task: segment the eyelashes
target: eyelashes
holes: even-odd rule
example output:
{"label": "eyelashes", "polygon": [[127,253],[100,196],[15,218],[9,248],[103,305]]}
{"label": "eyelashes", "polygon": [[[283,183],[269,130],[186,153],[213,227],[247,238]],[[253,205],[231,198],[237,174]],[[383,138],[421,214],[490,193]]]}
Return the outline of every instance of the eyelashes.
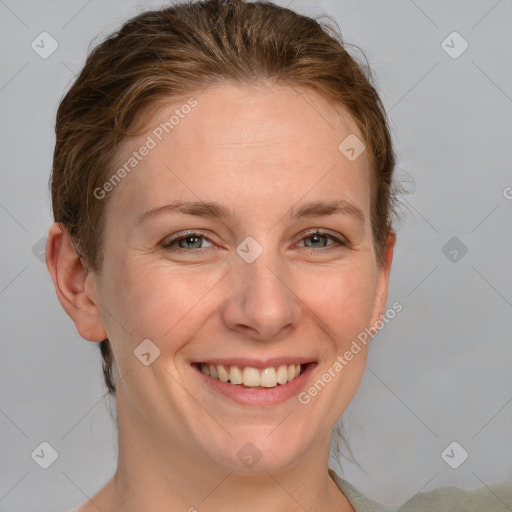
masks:
{"label": "eyelashes", "polygon": [[[179,246],[181,242],[189,240],[195,240],[195,242],[190,242],[191,245],[197,244],[198,241],[205,240],[211,244],[215,243],[206,235],[201,232],[192,231],[181,235],[176,236],[165,242],[160,246],[168,252],[199,253],[201,254],[211,247],[193,247],[190,249]],[[302,246],[304,248],[311,251],[316,252],[324,251],[342,247],[348,247],[351,245],[344,238],[336,236],[331,233],[320,230],[316,230],[305,234],[301,239],[300,242],[309,239],[318,239],[324,238],[333,242],[331,244],[318,248],[314,247]]]}
{"label": "eyelashes", "polygon": [[[197,232],[191,232],[184,235],[175,237],[170,240],[162,245],[163,248],[167,250],[175,250],[173,246],[183,240],[194,238],[204,239],[211,243],[214,243],[207,236],[201,233]],[[177,248],[189,252],[193,252],[182,248]],[[205,249],[201,247],[200,249]]]}
{"label": "eyelashes", "polygon": [[[334,244],[328,245],[326,247],[322,247],[319,249],[325,249],[329,247],[338,246],[348,246],[348,243],[340,238],[328,232],[325,232],[320,230],[316,230],[316,231],[305,234],[300,241],[310,238],[317,237],[324,237],[334,242]],[[305,247],[308,249],[316,249],[309,247]]]}

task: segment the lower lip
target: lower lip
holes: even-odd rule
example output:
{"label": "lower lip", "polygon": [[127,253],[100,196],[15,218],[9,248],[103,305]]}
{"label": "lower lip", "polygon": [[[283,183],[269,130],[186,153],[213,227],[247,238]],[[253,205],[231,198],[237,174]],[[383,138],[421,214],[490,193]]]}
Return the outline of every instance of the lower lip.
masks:
{"label": "lower lip", "polygon": [[210,388],[218,393],[231,399],[235,402],[244,405],[252,405],[256,406],[281,404],[292,397],[297,396],[304,387],[309,377],[317,365],[316,361],[315,363],[308,363],[302,374],[293,380],[284,384],[279,384],[272,388],[263,389],[261,388],[247,388],[219,380],[203,374],[198,365],[192,365],[199,377]]}

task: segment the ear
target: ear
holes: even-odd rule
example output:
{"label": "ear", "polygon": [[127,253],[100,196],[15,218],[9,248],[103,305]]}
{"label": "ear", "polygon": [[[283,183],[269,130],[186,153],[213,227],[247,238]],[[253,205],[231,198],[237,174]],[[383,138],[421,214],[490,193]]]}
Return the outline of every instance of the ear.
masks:
{"label": "ear", "polygon": [[387,237],[386,244],[385,259],[381,266],[379,266],[375,299],[371,322],[371,330],[376,333],[379,330],[373,326],[385,315],[388,295],[389,278],[391,269],[394,248],[396,241],[396,233],[392,231]]}
{"label": "ear", "polygon": [[45,257],[47,267],[52,278],[59,301],[66,312],[73,321],[80,335],[85,339],[91,341],[102,341],[108,337],[101,314],[101,309],[96,288],[96,275],[86,269],[85,264],[78,256],[72,244],[68,231],[59,223],[55,223],[50,227]]}

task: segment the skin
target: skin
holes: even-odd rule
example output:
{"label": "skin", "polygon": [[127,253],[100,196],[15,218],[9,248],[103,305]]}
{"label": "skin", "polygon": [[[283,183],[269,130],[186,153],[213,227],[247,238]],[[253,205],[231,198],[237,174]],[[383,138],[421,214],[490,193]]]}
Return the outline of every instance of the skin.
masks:
{"label": "skin", "polygon": [[[378,266],[373,245],[370,221],[370,171],[366,152],[351,162],[337,148],[351,132],[363,139],[353,119],[341,108],[334,110],[315,92],[276,86],[250,89],[229,82],[194,95],[199,104],[103,200],[108,201],[103,273],[85,272],[65,232],[55,223],[48,234],[47,263],[60,301],[82,337],[95,343],[109,337],[116,360],[119,456],[117,473],[100,492],[80,508],[80,512],[124,510],[181,511],[299,511],[354,510],[327,473],[331,430],[354,396],[363,376],[368,350],[366,345],[308,404],[302,404],[294,397],[277,406],[242,406],[216,393],[203,384],[189,362],[217,357],[256,357],[303,356],[319,362],[305,388],[310,386],[346,352],[357,335],[377,321],[385,312],[395,235],[389,234],[385,264]],[[175,200],[216,201],[234,210],[231,219],[206,218],[173,212],[136,225],[136,217],[147,211]],[[364,223],[347,213],[289,220],[286,216],[290,209],[310,201],[347,200],[363,212]],[[146,134],[123,142],[116,164],[121,165],[161,121],[169,118],[186,100],[153,109]],[[147,367],[134,357],[133,350],[147,338],[160,349],[160,356]],[[254,262],[248,263],[235,252],[238,245],[250,235],[264,250]],[[252,468],[245,467],[236,455],[247,442],[253,443],[263,456]],[[165,250],[161,244],[186,230],[197,230],[211,239],[186,239]],[[350,244],[345,246],[328,237],[310,237],[316,227]]]}

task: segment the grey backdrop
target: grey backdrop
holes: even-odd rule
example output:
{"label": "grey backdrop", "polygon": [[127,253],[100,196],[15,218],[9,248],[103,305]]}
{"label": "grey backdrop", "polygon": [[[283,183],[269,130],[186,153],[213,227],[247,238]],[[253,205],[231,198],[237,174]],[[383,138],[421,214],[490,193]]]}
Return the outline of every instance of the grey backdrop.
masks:
{"label": "grey backdrop", "polygon": [[[417,492],[446,484],[474,488],[512,478],[512,360],[511,327],[512,291],[510,218],[512,206],[512,70],[512,1],[343,0],[297,1],[279,3],[314,16],[326,13],[335,17],[346,40],[363,48],[371,64],[390,118],[398,156],[398,176],[407,193],[402,196],[403,218],[397,225],[398,235],[389,299],[403,304],[403,309],[372,342],[366,373],[358,392],[343,417],[345,432],[357,460],[364,469],[344,460],[342,476],[371,498],[389,504],[398,504]],[[52,161],[55,113],[60,99],[83,64],[91,41],[95,44],[129,17],[164,2],[105,0],[28,1],[0,0],[2,147],[0,207],[3,247],[0,269],[0,300],[2,345],[0,402],[1,454],[0,511],[68,511],[94,494],[106,483],[116,468],[116,432],[105,401],[98,346],[81,338],[60,305],[43,260],[45,238],[52,220],[47,183]]]}

